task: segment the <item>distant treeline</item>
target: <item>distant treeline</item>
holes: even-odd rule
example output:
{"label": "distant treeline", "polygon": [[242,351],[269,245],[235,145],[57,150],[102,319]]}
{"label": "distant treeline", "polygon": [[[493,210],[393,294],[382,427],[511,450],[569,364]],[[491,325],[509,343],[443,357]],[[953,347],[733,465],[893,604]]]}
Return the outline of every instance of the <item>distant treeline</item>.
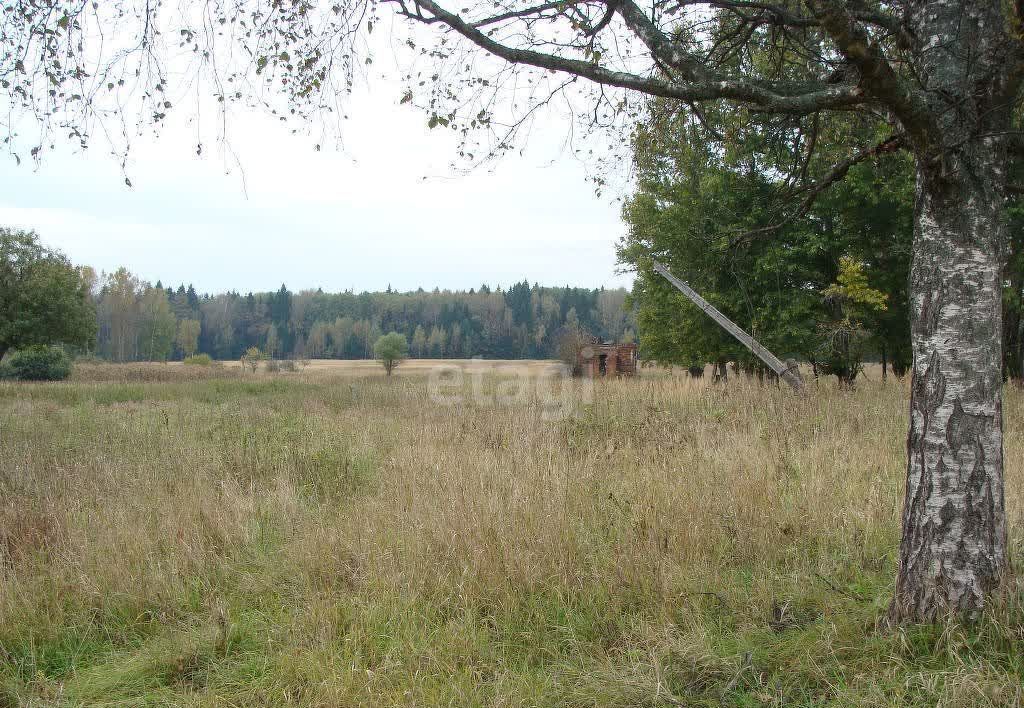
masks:
{"label": "distant treeline", "polygon": [[218,359],[234,359],[253,346],[276,358],[371,358],[374,343],[381,334],[396,331],[408,337],[411,357],[555,358],[560,340],[566,331],[584,331],[607,340],[633,340],[635,329],[634,314],[626,308],[626,290],[532,286],[525,280],[506,289],[485,286],[467,291],[434,290],[326,293],[320,290],[292,293],[283,284],[277,292],[198,294],[191,285],[174,287],[145,283],[123,268],[92,283],[99,327],[95,355],[115,361],[171,360],[202,352]]}

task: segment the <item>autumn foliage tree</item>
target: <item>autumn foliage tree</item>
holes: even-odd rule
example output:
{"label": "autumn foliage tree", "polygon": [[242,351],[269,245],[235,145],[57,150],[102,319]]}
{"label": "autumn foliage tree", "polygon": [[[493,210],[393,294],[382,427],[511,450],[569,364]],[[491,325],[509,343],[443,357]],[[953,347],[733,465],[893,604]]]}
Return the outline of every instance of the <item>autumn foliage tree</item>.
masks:
{"label": "autumn foliage tree", "polygon": [[836,281],[823,290],[823,295],[831,317],[820,324],[821,342],[815,362],[823,373],[835,375],[844,386],[852,386],[857,376],[862,372],[870,335],[865,325],[865,321],[888,308],[886,294],[870,286],[862,264],[849,256],[844,256],[840,260]]}
{"label": "autumn foliage tree", "polygon": [[256,372],[259,366],[260,362],[264,361],[268,359],[268,355],[256,347],[250,347],[240,358],[240,363],[243,369],[249,368],[253,374]]}

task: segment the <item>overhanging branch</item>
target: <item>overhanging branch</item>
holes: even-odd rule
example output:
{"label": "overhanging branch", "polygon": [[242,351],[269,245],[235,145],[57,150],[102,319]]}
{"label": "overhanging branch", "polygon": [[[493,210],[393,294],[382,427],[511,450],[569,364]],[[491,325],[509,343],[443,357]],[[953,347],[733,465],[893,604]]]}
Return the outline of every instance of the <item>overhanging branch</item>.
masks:
{"label": "overhanging branch", "polygon": [[851,15],[844,4],[838,0],[807,0],[808,5],[846,60],[856,67],[860,74],[860,84],[868,95],[890,108],[898,119],[914,148],[924,153],[940,137],[938,127],[922,95],[909,86],[897,75],[879,46],[873,41],[864,28]]}
{"label": "overhanging branch", "polygon": [[[458,15],[447,10],[432,0],[414,0],[415,13],[402,8],[402,14],[419,21],[443,24],[490,53],[511,63],[573,74],[603,85],[635,90],[649,95],[686,101],[733,100],[766,112],[804,114],[827,109],[846,109],[865,103],[867,99],[860,87],[849,84],[827,84],[823,82],[761,82],[720,77],[694,68],[685,80],[679,81],[609,69],[598,63],[565,57],[539,51],[508,46],[494,39]],[[678,66],[685,66],[690,60],[680,55],[677,59]]]}

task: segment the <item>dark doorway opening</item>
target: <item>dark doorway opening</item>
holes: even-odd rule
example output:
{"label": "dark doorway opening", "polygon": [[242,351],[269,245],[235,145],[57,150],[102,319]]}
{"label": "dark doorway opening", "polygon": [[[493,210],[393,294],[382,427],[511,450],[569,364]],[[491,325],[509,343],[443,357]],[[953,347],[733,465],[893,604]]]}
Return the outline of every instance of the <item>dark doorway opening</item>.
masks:
{"label": "dark doorway opening", "polygon": [[607,355],[602,353],[599,357],[599,376],[605,376],[607,372]]}

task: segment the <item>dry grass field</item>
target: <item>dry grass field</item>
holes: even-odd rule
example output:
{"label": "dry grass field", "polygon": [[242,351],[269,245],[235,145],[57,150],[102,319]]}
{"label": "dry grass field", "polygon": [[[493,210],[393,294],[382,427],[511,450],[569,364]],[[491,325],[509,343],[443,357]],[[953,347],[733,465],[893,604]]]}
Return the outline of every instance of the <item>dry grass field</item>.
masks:
{"label": "dry grass field", "polygon": [[[907,384],[872,376],[849,393],[823,381],[807,398],[740,378],[721,386],[649,369],[635,380],[598,382],[589,404],[575,381],[571,416],[551,418],[534,392],[506,405],[474,403],[466,379],[464,405],[443,405],[430,395],[427,364],[412,362],[388,381],[372,363],[314,363],[302,372],[274,374],[166,365],[82,365],[70,384],[0,384],[0,706],[84,706],[554,706],[1004,706],[1024,703],[1024,611],[1019,590],[975,626],[942,625],[889,630],[876,626],[891,596],[902,489]],[[1013,558],[1019,562],[1024,531],[1024,394],[1006,390],[1008,504]],[[510,375],[496,368],[483,379],[484,394],[501,393]]]}

